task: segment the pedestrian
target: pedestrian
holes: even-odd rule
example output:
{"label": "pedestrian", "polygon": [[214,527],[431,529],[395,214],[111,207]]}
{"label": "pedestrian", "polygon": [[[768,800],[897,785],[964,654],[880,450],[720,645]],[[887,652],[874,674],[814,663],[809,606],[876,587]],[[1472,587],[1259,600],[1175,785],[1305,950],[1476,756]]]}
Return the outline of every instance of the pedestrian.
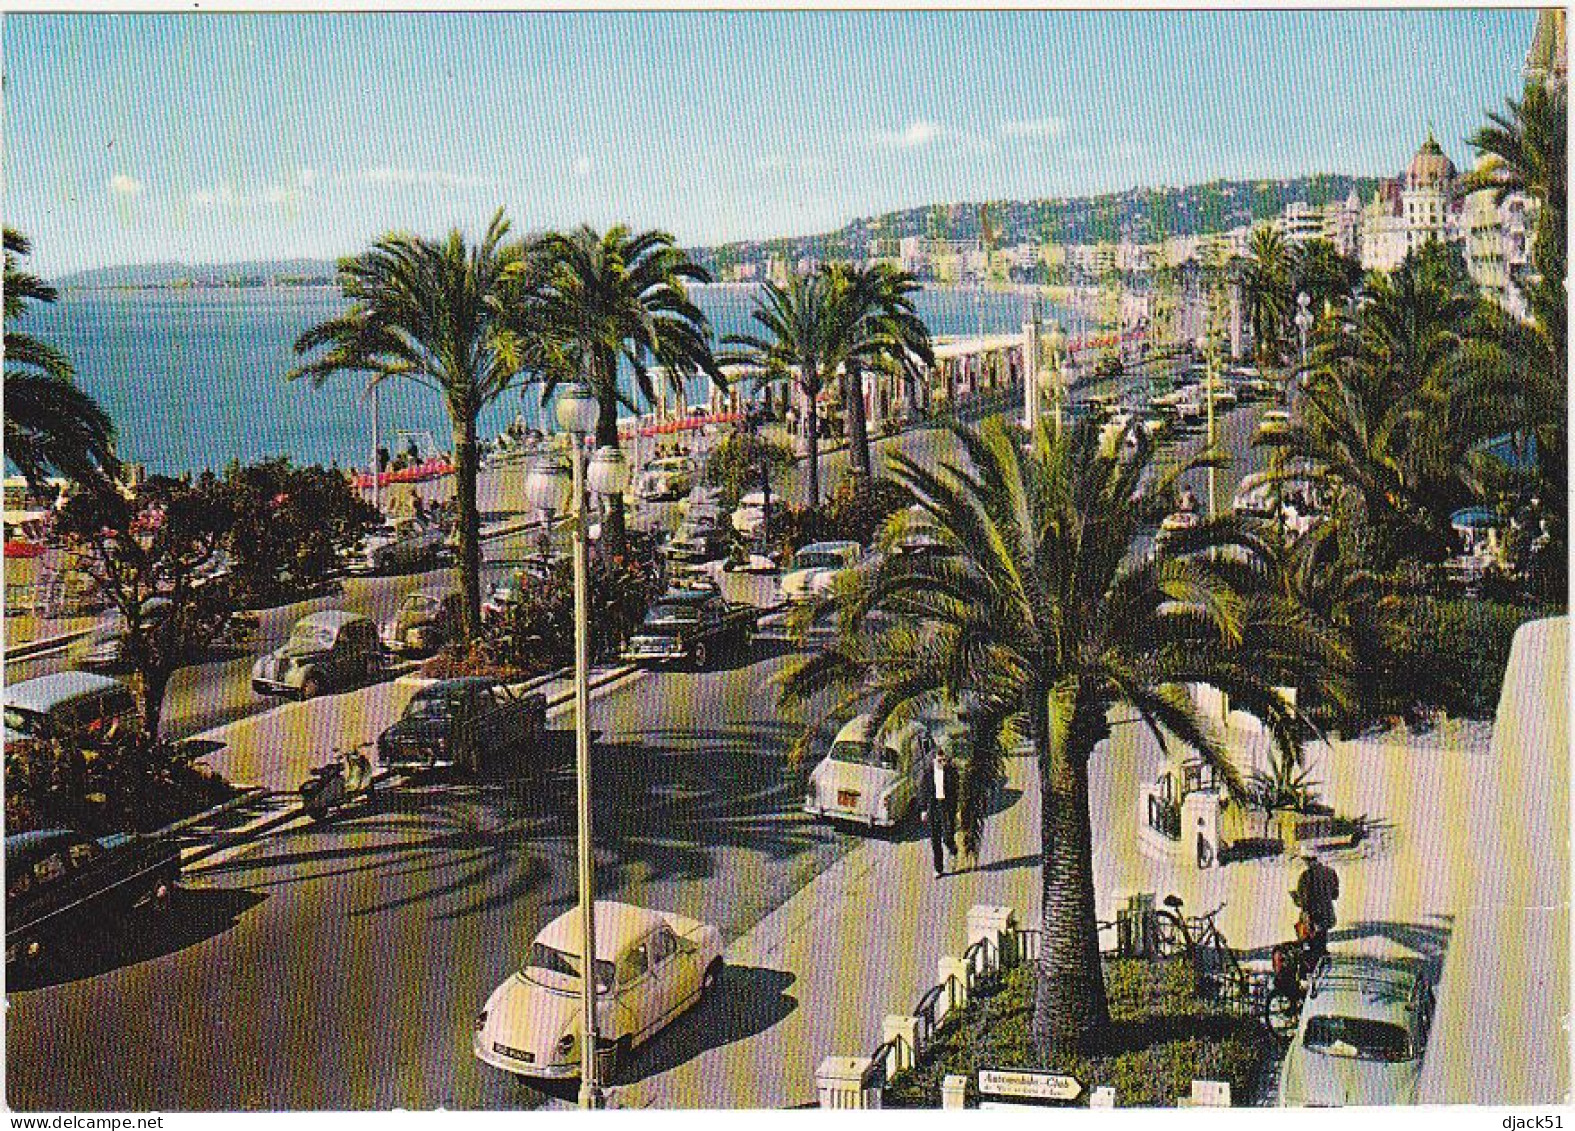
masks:
{"label": "pedestrian", "polygon": [[1336,922],[1334,903],[1339,894],[1339,881],[1334,869],[1319,859],[1315,850],[1308,845],[1301,852],[1304,868],[1291,894],[1292,901],[1300,910],[1296,931],[1298,938],[1307,945],[1308,949],[1321,955],[1326,950],[1328,936]]}
{"label": "pedestrian", "polygon": [[935,742],[926,730],[921,729],[918,741],[921,753],[928,753],[929,766],[925,776],[923,794],[926,821],[929,829],[935,876],[940,879],[945,873],[943,848],[955,859],[959,851],[955,840],[959,780],[957,772],[944,748]]}

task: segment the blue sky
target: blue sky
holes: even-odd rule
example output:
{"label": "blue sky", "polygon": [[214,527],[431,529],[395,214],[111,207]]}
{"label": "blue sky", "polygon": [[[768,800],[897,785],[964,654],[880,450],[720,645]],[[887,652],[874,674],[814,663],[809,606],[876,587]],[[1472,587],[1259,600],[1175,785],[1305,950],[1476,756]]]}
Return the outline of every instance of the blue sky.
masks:
{"label": "blue sky", "polygon": [[1471,160],[1465,138],[1517,88],[1535,12],[1526,9],[1345,12],[934,12],[6,15],[3,22],[5,216],[35,241],[34,265],[46,275],[111,263],[230,260],[350,254],[389,228],[436,234],[456,224],[475,231],[500,204],[519,228],[618,221],[667,228],[686,244],[827,230],[861,214],[938,201],[1069,195],[1144,185],[1321,172],[1385,173],[1401,170],[1430,126],[1458,164]]}

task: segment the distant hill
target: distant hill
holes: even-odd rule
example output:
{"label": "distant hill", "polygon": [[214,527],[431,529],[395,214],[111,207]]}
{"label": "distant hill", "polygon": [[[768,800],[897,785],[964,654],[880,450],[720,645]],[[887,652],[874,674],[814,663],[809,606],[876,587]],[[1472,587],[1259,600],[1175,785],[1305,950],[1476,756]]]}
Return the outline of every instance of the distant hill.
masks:
{"label": "distant hill", "polygon": [[99,268],[77,272],[54,280],[59,288],[81,290],[135,288],[231,287],[328,284],[335,280],[335,263],[329,260],[290,259],[226,264],[192,264],[172,263],[138,264]]}

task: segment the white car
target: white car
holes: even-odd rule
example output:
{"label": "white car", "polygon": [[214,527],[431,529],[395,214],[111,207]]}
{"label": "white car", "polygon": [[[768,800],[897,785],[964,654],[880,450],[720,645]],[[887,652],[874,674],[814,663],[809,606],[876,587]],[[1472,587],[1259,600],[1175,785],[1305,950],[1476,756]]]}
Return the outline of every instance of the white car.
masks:
{"label": "white car", "polygon": [[919,748],[920,733],[927,730],[935,743],[954,751],[966,733],[961,723],[950,721],[915,720],[874,737],[870,736],[871,715],[861,713],[839,730],[826,757],[811,771],[804,807],[806,814],[866,825],[871,828],[891,828],[901,823],[914,809],[926,765]]}
{"label": "white car", "polygon": [[640,499],[651,501],[679,499],[688,494],[694,485],[697,473],[697,462],[689,456],[670,456],[652,460],[641,474],[636,486],[636,493]]}
{"label": "white car", "polygon": [[1291,422],[1289,413],[1279,409],[1271,409],[1264,411],[1260,419],[1257,436],[1259,440],[1271,435],[1282,433],[1288,430]]}
{"label": "white car", "polygon": [[738,507],[731,514],[732,525],[739,534],[745,537],[752,537],[760,533],[765,521],[765,493],[756,491],[746,494],[740,498]]}
{"label": "white car", "polygon": [[1349,955],[1329,955],[1314,971],[1294,1036],[1282,1064],[1279,1085],[1280,1106],[1377,1106],[1415,1103],[1433,1002],[1431,988],[1415,972],[1379,958]]}
{"label": "white car", "polygon": [[[613,1070],[633,1047],[644,1043],[691,1006],[714,984],[723,969],[721,936],[715,927],[680,915],[600,899],[595,905],[598,1040],[606,1045]],[[578,907],[558,917],[537,935],[520,970],[495,989],[475,1021],[471,1051],[480,1061],[520,1077],[555,1079],[580,1076],[582,933]]]}
{"label": "white car", "polygon": [[363,538],[359,553],[348,566],[349,572],[359,574],[376,574],[410,569],[433,562],[441,556],[445,548],[445,534],[440,526],[411,518],[394,523],[386,523]]}
{"label": "white car", "polygon": [[863,559],[864,549],[859,543],[850,541],[814,542],[799,550],[781,580],[780,586],[783,599],[792,602],[802,602],[820,599],[830,593],[837,577],[844,572],[853,568]]}

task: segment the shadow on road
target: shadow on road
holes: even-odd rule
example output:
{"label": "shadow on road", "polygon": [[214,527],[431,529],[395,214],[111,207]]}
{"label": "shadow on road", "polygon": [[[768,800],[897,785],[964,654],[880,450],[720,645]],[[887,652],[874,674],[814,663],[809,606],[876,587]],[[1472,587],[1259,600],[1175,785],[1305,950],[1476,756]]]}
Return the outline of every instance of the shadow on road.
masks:
{"label": "shadow on road", "polygon": [[145,906],[100,931],[65,934],[44,958],[32,964],[14,964],[6,970],[7,992],[37,989],[98,976],[118,968],[163,957],[221,934],[235,926],[239,917],[266,899],[265,895],[242,889],[207,889],[181,888],[168,910]]}
{"label": "shadow on road", "polygon": [[[769,1029],[793,1012],[799,1003],[786,992],[795,979],[791,973],[759,967],[727,965],[710,993],[696,1006],[632,1054],[616,1083],[627,1084],[665,1073],[710,1050],[747,1039]],[[693,1106],[700,1106],[703,1097],[695,1096]]]}

